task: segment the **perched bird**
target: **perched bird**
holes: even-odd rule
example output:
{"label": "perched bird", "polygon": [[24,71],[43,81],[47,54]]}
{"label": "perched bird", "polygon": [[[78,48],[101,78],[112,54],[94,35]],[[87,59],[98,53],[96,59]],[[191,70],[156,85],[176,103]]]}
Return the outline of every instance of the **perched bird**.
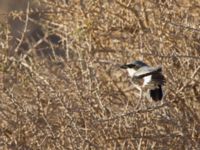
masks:
{"label": "perched bird", "polygon": [[148,96],[150,96],[154,101],[158,101],[162,100],[163,96],[163,92],[162,87],[164,85],[165,81],[165,79],[162,73],[162,69],[161,66],[155,67],[151,67],[149,66],[145,63],[141,61],[137,60],[131,63],[122,65],[120,67],[127,70],[130,77],[131,77],[134,84],[140,91],[140,97],[142,98],[143,91],[145,91]]}

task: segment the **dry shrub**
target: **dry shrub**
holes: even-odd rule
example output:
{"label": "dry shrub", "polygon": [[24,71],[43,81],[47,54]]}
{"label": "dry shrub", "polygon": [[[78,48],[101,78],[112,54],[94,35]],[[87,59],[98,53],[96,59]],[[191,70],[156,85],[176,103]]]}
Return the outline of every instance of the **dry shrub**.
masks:
{"label": "dry shrub", "polygon": [[[161,0],[137,1],[123,0],[91,1],[87,0],[73,1],[35,0],[22,6],[18,3],[16,9],[7,9],[1,16],[1,63],[1,95],[0,118],[1,134],[0,141],[2,149],[110,149],[200,149],[200,69],[199,65],[200,59],[200,31],[199,26],[200,20],[200,2],[193,0],[185,0],[169,1]],[[136,59],[143,60],[153,66],[161,64],[163,68],[163,72],[167,80],[163,102],[153,102],[147,101],[142,108],[136,111],[135,106],[138,102],[138,91],[133,88],[125,72],[119,69],[118,65]],[[13,7],[15,2],[11,2]]]}

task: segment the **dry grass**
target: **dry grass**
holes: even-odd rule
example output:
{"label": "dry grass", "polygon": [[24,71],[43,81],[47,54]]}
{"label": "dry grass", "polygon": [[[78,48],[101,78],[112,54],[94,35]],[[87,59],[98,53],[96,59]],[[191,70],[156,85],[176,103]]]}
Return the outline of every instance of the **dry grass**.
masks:
{"label": "dry grass", "polygon": [[[139,149],[200,149],[200,144],[200,27],[200,3],[196,0],[179,0],[175,1],[155,0],[144,1],[140,0],[133,1],[129,0],[98,0],[94,1],[90,0],[59,1],[51,0],[34,0],[29,4],[23,3],[16,4],[16,10],[7,8],[1,15],[0,50],[1,89],[0,122],[1,131],[0,142],[1,149]],[[132,88],[126,73],[118,68],[118,64],[129,62],[136,59],[143,60],[153,66],[160,64],[163,66],[163,72],[167,80],[165,88],[165,97],[162,103],[148,102],[139,110],[134,109],[138,99],[138,91]]]}

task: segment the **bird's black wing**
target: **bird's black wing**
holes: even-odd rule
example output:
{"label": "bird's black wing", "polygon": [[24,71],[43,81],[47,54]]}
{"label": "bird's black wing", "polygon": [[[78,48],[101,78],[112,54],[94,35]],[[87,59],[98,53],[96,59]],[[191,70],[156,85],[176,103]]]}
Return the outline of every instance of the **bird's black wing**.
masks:
{"label": "bird's black wing", "polygon": [[159,72],[152,74],[152,75],[151,79],[152,77],[152,82],[157,85],[164,85],[166,81],[165,78],[161,72]]}

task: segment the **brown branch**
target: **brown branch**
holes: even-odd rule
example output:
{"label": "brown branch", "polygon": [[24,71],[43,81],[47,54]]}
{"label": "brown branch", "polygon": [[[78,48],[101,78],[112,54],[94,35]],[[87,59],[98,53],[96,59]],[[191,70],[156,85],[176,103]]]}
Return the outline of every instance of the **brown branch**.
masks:
{"label": "brown branch", "polygon": [[14,52],[18,52],[19,49],[24,39],[26,31],[27,31],[28,22],[29,18],[29,6],[30,8],[29,4],[29,0],[27,3],[26,16],[24,28],[24,30],[18,44],[15,49]]}
{"label": "brown branch", "polygon": [[153,112],[154,111],[162,108],[165,107],[169,106],[173,101],[171,102],[167,102],[163,104],[156,106],[145,109],[141,109],[134,111],[133,111],[126,113],[118,115],[108,119],[101,119],[94,122],[96,123],[100,123],[104,122],[111,121],[118,119],[120,119],[122,117],[131,116],[136,114],[140,114],[149,112]]}

